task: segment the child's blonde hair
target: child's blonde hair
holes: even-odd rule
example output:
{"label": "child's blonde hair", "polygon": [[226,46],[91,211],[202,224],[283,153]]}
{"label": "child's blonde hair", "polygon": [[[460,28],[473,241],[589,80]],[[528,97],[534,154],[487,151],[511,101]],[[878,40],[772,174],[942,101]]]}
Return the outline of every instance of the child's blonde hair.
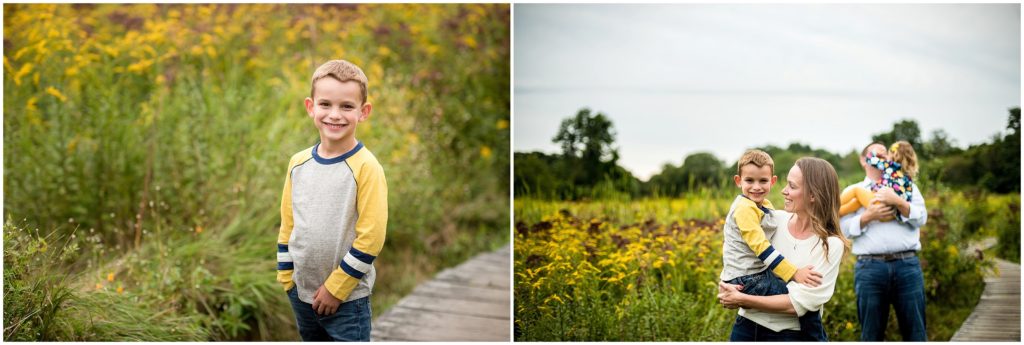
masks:
{"label": "child's blonde hair", "polygon": [[315,91],[315,85],[318,80],[328,77],[334,78],[340,82],[356,81],[359,85],[361,90],[361,99],[364,104],[367,99],[367,89],[368,79],[362,70],[357,66],[345,60],[331,60],[318,67],[313,74],[311,82],[311,99]]}
{"label": "child's blonde hair", "polygon": [[906,141],[898,141],[889,148],[891,159],[900,164],[904,173],[912,178],[916,177],[918,170],[918,165],[915,151],[910,143]]}
{"label": "child's blonde hair", "polygon": [[758,168],[768,166],[774,175],[774,162],[770,155],[762,150],[753,149],[745,152],[741,157],[737,163],[737,175],[742,175],[741,173],[742,167],[748,164],[752,164]]}

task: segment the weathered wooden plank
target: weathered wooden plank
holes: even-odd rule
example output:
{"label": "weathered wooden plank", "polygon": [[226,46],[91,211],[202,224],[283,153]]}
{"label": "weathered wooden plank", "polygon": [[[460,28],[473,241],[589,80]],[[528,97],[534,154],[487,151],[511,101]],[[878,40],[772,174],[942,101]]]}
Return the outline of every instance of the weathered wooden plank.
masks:
{"label": "weathered wooden plank", "polygon": [[510,299],[508,290],[500,289],[475,287],[453,284],[449,282],[435,280],[423,283],[414,290],[413,294],[431,297],[446,297],[457,296],[462,299],[478,301],[492,301],[502,303],[509,301]]}
{"label": "weathered wooden plank", "polygon": [[373,341],[498,341],[507,342],[511,340],[510,329],[511,299],[510,293],[511,279],[510,244],[495,251],[478,255],[454,267],[443,270],[431,280],[421,284],[375,321],[372,336]]}
{"label": "weathered wooden plank", "polygon": [[510,272],[507,260],[503,263],[496,263],[488,261],[478,261],[474,260],[458,265],[452,269],[463,271],[474,271],[496,273],[500,273],[508,276]]}
{"label": "weathered wooden plank", "polygon": [[[467,315],[449,314],[425,313],[420,311],[404,308],[396,308],[389,316],[388,320],[383,323],[384,328],[397,326],[412,325],[446,329],[450,328],[454,324],[458,325],[458,329],[478,333],[483,331],[492,332],[494,328],[508,328],[509,324],[509,318],[501,319],[471,316]],[[507,338],[507,332],[494,332],[492,333],[504,334]]]}
{"label": "weathered wooden plank", "polygon": [[510,340],[507,330],[509,326],[507,323],[501,327],[506,329],[504,336],[496,335],[490,331],[478,331],[468,330],[460,328],[450,329],[435,327],[415,325],[403,325],[388,330],[388,337],[397,338],[401,338],[406,341],[502,341],[506,342]]}
{"label": "weathered wooden plank", "polygon": [[401,307],[409,309],[474,316],[508,319],[511,308],[508,303],[503,303],[472,301],[449,298],[443,298],[412,295],[403,298]]}
{"label": "weathered wooden plank", "polygon": [[441,272],[435,279],[439,280],[457,282],[461,282],[467,285],[472,286],[481,287],[510,288],[511,284],[509,275],[487,274],[480,274],[476,272],[470,272],[452,271],[454,270]]}
{"label": "weathered wooden plank", "polygon": [[1021,341],[1020,314],[1020,266],[997,258],[998,276],[985,278],[986,286],[978,304],[972,313],[950,341]]}

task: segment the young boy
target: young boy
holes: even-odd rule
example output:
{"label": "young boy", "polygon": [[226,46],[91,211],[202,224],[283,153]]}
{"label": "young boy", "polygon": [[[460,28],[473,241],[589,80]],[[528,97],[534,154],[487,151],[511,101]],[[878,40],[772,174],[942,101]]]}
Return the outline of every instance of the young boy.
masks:
{"label": "young boy", "polygon": [[[798,269],[773,248],[768,239],[773,235],[777,227],[776,221],[772,214],[773,206],[766,197],[777,180],[774,174],[774,162],[767,153],[759,150],[747,150],[737,163],[737,173],[734,177],[734,182],[741,190],[742,194],[735,199],[726,218],[723,246],[723,270],[719,278],[724,282],[742,286],[742,292],[751,295],[765,296],[789,293],[785,283],[792,281],[811,286],[818,286],[823,276],[818,272],[812,271],[810,266]],[[801,332],[819,340],[824,336],[820,313],[808,313],[800,318]]]}
{"label": "young boy", "polygon": [[368,119],[372,106],[367,100],[367,78],[360,68],[344,60],[333,60],[322,65],[313,73],[311,96],[305,99],[305,108],[319,132],[321,142],[292,156],[286,176],[281,205],[281,226],[278,237],[278,281],[283,284],[291,302],[302,341],[369,341],[371,313],[369,299],[375,279],[373,263],[384,243],[387,219],[387,187],[383,169],[374,156],[355,136],[357,124]]}

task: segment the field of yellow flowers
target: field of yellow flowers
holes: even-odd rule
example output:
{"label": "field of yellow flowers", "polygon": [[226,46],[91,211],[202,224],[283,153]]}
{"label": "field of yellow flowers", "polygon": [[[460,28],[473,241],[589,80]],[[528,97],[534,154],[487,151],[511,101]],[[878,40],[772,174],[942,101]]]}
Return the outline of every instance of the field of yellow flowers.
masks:
{"label": "field of yellow flowers", "polygon": [[231,4],[4,4],[4,340],[298,340],[290,307],[275,279],[275,251],[281,190],[289,156],[314,144],[319,138],[302,106],[313,70],[327,60],[342,58],[361,66],[368,76],[372,117],[359,127],[358,136],[383,164],[388,180],[391,213],[387,242],[378,262],[373,308],[379,314],[438,269],[456,264],[475,253],[504,245],[508,239],[510,9],[508,4],[343,4],[319,5]]}
{"label": "field of yellow flowers", "polygon": [[[737,312],[721,308],[716,299],[718,278],[721,270],[722,226],[732,198],[724,191],[703,191],[676,199],[608,200],[566,202],[519,198],[515,199],[514,294],[515,335],[518,341],[555,341],[578,340],[605,341],[727,341]],[[983,287],[981,276],[990,266],[990,259],[979,259],[976,253],[962,253],[964,243],[973,238],[968,227],[992,227],[1004,223],[1019,226],[1019,200],[1012,196],[967,196],[963,193],[945,190],[928,196],[930,220],[924,231],[922,256],[928,296],[928,330],[930,340],[948,340],[974,307]],[[857,340],[859,335],[853,280],[853,255],[844,258],[834,297],[823,309],[826,330],[831,340]],[[993,218],[980,224],[968,224],[959,214],[985,212]],[[888,335],[895,341],[899,333],[893,320]],[[989,205],[981,209],[970,209],[978,204]]]}

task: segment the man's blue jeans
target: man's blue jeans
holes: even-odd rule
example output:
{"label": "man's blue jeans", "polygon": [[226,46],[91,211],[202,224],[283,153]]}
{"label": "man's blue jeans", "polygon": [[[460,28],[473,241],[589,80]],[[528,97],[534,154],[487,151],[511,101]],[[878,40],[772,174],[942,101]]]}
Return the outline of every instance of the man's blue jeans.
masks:
{"label": "man's blue jeans", "polygon": [[370,341],[371,323],[371,313],[369,297],[365,297],[340,304],[336,312],[331,315],[321,316],[317,315],[311,304],[300,301],[294,287],[287,292],[296,317],[297,325],[302,341]]}
{"label": "man's blue jeans", "polygon": [[[749,295],[764,296],[771,296],[789,293],[786,283],[780,278],[774,275],[771,271],[767,269],[761,272],[732,279],[725,283],[744,286],[741,292]],[[798,338],[788,340],[811,341],[829,341],[824,330],[820,311],[810,311],[798,318],[801,329]],[[763,337],[764,331],[773,332],[766,328],[741,327],[738,318],[729,341],[757,341]],[[746,335],[754,334],[754,338],[742,338]],[[755,322],[744,319],[748,322],[756,325]],[[764,330],[758,332],[759,328]]]}
{"label": "man's blue jeans", "polygon": [[860,341],[884,341],[886,328],[888,322],[890,305],[895,311],[903,341],[927,341],[925,314],[925,296],[923,274],[918,257],[914,256],[906,258],[887,261],[879,259],[859,258],[855,267],[855,290],[857,297],[858,315],[862,331]]}

